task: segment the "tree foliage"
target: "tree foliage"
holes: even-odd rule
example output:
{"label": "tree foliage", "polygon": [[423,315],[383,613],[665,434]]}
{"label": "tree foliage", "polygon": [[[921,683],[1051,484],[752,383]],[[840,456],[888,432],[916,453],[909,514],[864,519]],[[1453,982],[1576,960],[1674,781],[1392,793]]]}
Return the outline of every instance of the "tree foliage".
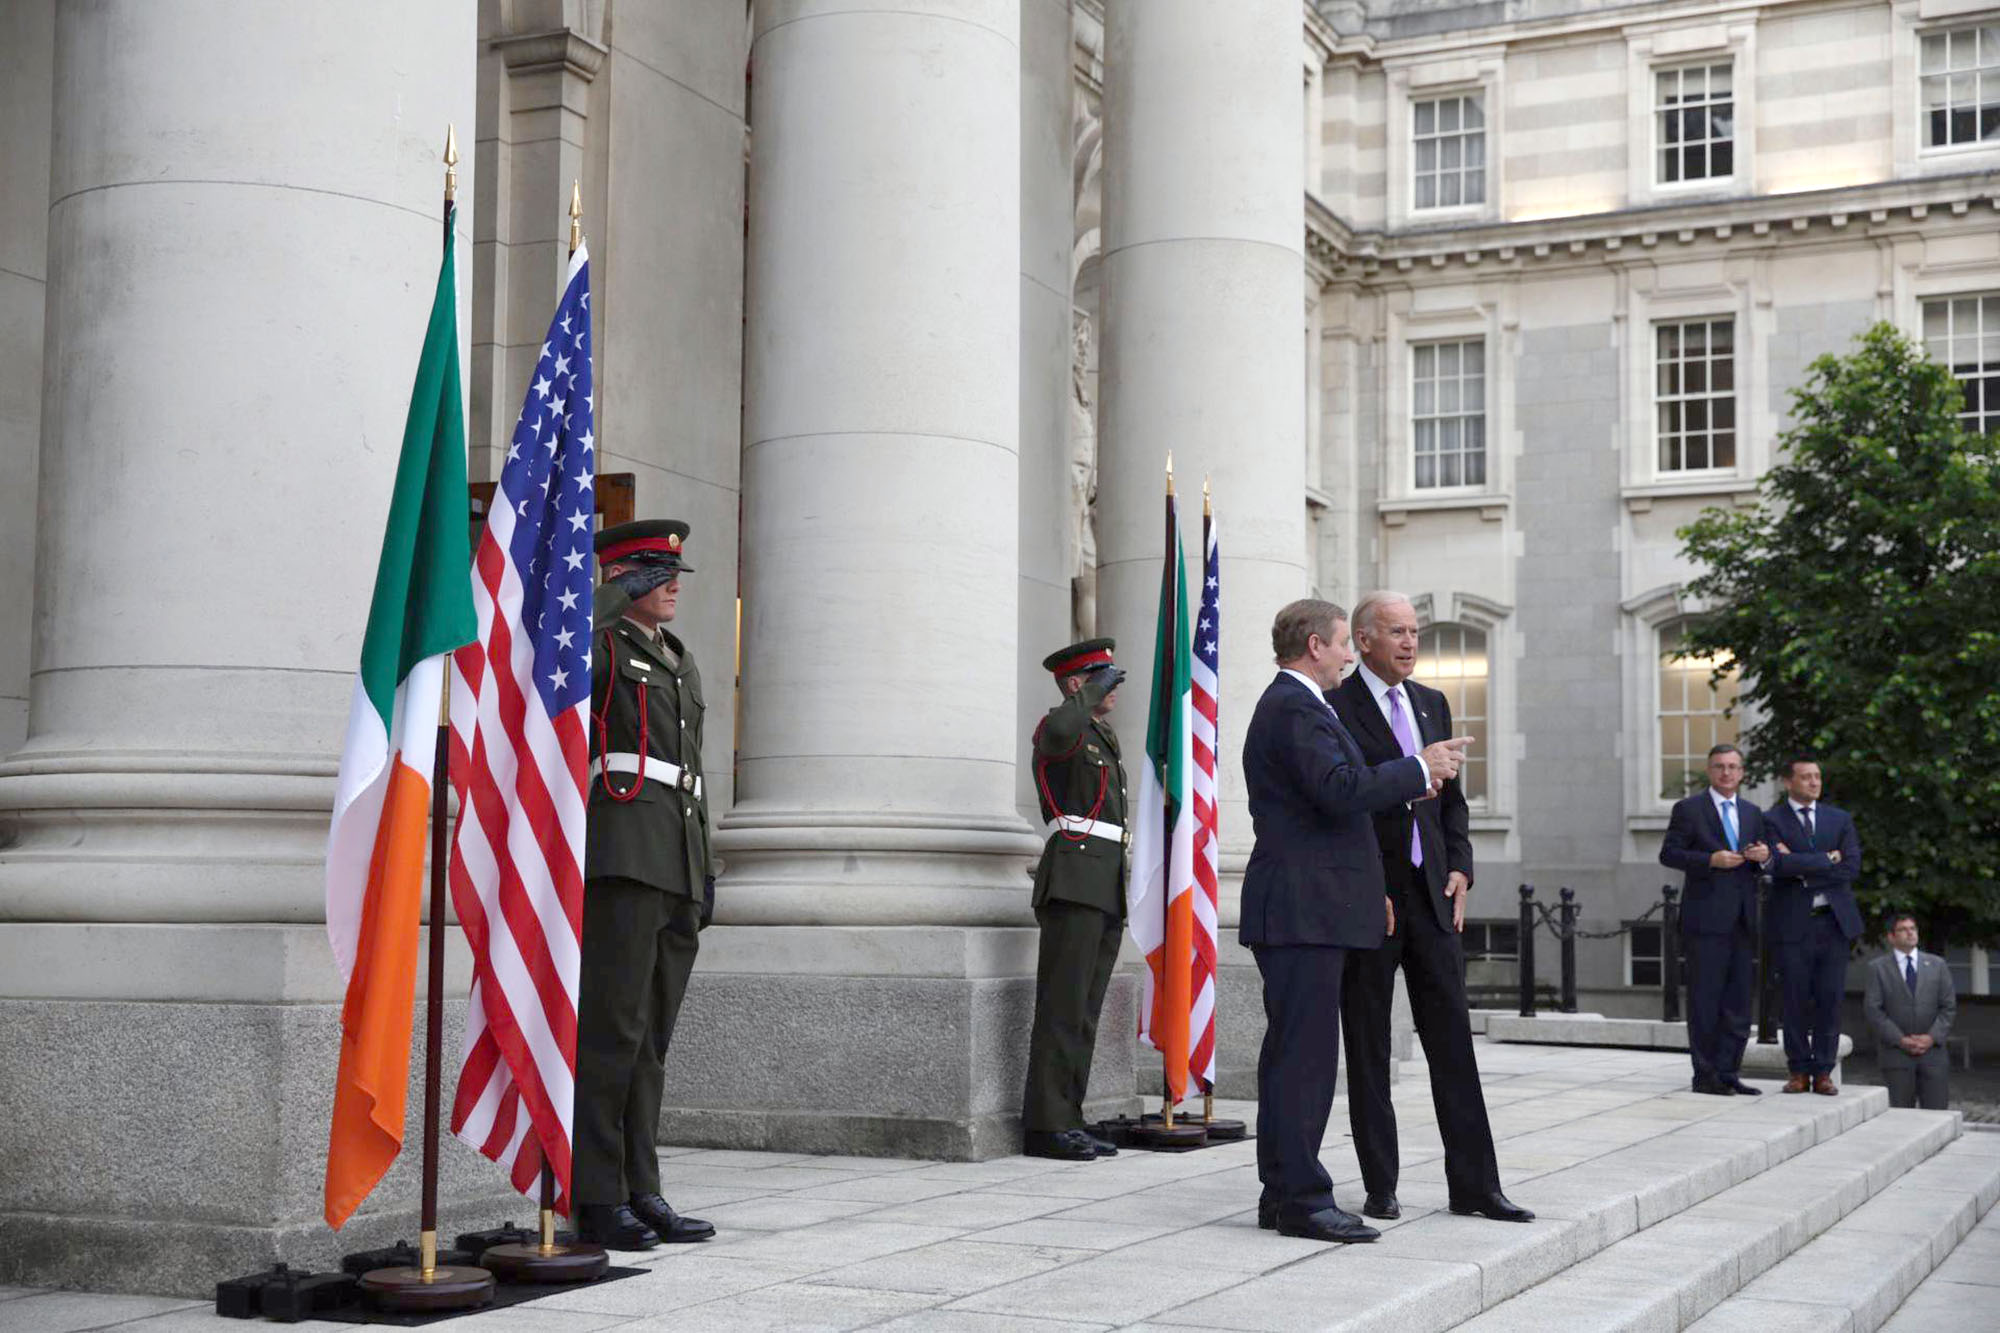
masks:
{"label": "tree foliage", "polygon": [[2000,440],[1967,431],[1957,421],[1965,393],[1951,373],[1886,322],[1861,335],[1847,355],[1822,355],[1793,394],[1792,421],[1753,509],[1708,510],[1679,533],[1685,556],[1703,571],[1686,589],[1707,611],[1689,630],[1684,656],[1712,656],[1743,673],[1744,745],[1753,775],[1773,775],[1789,754],[1812,752],[1826,777],[1825,799],[1853,813],[1864,844],[1860,897],[1872,915],[1911,909],[1934,947],[2000,937],[2000,451]]}

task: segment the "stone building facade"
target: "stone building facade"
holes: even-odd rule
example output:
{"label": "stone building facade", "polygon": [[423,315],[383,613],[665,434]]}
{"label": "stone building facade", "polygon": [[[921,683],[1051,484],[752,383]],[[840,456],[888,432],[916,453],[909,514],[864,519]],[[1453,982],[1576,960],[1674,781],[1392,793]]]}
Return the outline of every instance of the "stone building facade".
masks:
{"label": "stone building facade", "polygon": [[[1673,527],[1750,493],[1805,363],[1879,317],[1933,337],[1970,379],[2000,363],[1996,15],[1958,0],[1451,4],[1229,0],[463,0],[428,5],[22,0],[0,16],[0,938],[0,1280],[184,1290],[268,1255],[322,1261],[336,1245],[316,1219],[340,990],[324,945],[320,856],[375,547],[436,259],[439,142],[449,121],[467,142],[459,235],[473,476],[491,476],[562,271],[570,182],[580,180],[594,267],[600,473],[628,475],[636,511],[690,520],[695,551],[681,628],[707,666],[711,792],[727,872],[674,1050],[665,1139],[757,1147],[974,1157],[1012,1150],[1033,972],[1029,728],[1053,697],[1038,659],[1080,631],[1115,633],[1141,681],[1151,638],[1164,455],[1172,449],[1185,492],[1211,478],[1223,537],[1225,928],[1250,838],[1230,731],[1268,679],[1268,616],[1294,595],[1404,588],[1430,625],[1426,669],[1480,738],[1476,917],[1504,925],[1516,880],[1576,886],[1592,926],[1638,917],[1657,890],[1661,792],[1719,723],[1700,683],[1660,665],[1684,605]],[[1259,1024],[1253,967],[1225,938],[1221,1092],[1247,1093]],[[1129,1107],[1145,1062],[1125,1058],[1134,987],[1121,979],[1108,1004],[1093,1103]],[[501,1191],[497,1172],[453,1147],[445,1193],[484,1224]],[[406,1226],[413,1179],[407,1159],[343,1242]],[[1617,948],[1586,955],[1586,982],[1614,1001],[1646,968]],[[1131,688],[1118,724],[1139,749],[1144,692]]]}

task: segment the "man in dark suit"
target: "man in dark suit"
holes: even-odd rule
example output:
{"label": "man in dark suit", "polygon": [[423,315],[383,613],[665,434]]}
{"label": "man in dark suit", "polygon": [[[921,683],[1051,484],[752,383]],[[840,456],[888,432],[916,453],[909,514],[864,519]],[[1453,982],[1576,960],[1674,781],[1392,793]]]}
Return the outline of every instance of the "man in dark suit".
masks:
{"label": "man in dark suit", "polygon": [[1761,811],[1738,793],[1745,770],[1740,750],[1726,742],[1711,748],[1707,761],[1708,788],[1675,803],[1659,856],[1661,864],[1684,872],[1681,930],[1687,971],[1689,1048],[1695,1092],[1716,1095],[1757,1095],[1760,1091],[1740,1079],[1741,1060],[1748,1041],[1752,985],[1752,943],[1756,926],[1758,869],[1771,855]]}
{"label": "man in dark suit", "polygon": [[1949,969],[1941,957],[1918,950],[1919,933],[1915,918],[1905,913],[1894,918],[1888,938],[1889,951],[1869,963],[1863,1013],[1879,1039],[1878,1064],[1893,1107],[1947,1110],[1949,1063],[1944,1043],[1955,1020],[1956,996]]}
{"label": "man in dark suit", "polygon": [[1838,1061],[1840,1003],[1853,942],[1863,934],[1862,919],[1851,888],[1861,869],[1861,849],[1853,822],[1845,811],[1819,801],[1823,774],[1814,756],[1800,755],[1787,761],[1780,775],[1787,795],[1766,814],[1766,825],[1775,849],[1769,868],[1772,878],[1767,927],[1778,962],[1783,994],[1783,1037],[1789,1073],[1784,1092],[1838,1095],[1831,1074]]}
{"label": "man in dark suit", "polygon": [[[1452,778],[1430,799],[1395,805],[1372,815],[1387,890],[1399,927],[1379,949],[1350,951],[1346,957],[1342,1001],[1351,1130],[1366,1189],[1363,1214],[1382,1219],[1398,1218],[1399,1145],[1391,1092],[1391,1014],[1397,968],[1403,969],[1417,1035],[1424,1047],[1444,1155],[1451,1212],[1522,1223],[1534,1214],[1509,1202],[1503,1194],[1470,1031],[1460,936],[1473,869],[1468,810],[1460,779]],[[1453,734],[1446,696],[1410,679],[1418,658],[1419,624],[1414,606],[1399,592],[1370,592],[1354,607],[1353,628],[1361,664],[1327,697],[1369,765],[1385,764]]]}
{"label": "man in dark suit", "polygon": [[1245,734],[1242,765],[1256,840],[1243,879],[1240,941],[1252,950],[1263,979],[1267,1026],[1259,1062],[1258,1166],[1261,1189],[1259,1224],[1293,1236],[1342,1242],[1374,1240],[1380,1234],[1335,1204],[1330,1178],[1318,1157],[1335,1089],[1338,1062],[1340,1001],[1346,950],[1376,948],[1394,927],[1370,814],[1420,798],[1457,774],[1466,739],[1430,744],[1419,754],[1372,768],[1324,698],[1353,658],[1344,611],[1332,603],[1307,599],[1288,604],[1276,616],[1271,637],[1280,672],[1259,701]]}

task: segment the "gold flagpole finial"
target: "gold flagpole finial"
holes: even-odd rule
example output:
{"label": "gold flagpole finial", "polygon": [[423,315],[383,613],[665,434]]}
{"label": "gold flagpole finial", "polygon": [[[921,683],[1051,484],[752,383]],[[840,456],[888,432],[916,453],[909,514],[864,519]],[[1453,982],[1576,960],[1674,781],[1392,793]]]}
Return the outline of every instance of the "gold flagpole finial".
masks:
{"label": "gold flagpole finial", "polygon": [[455,125],[448,124],[447,138],[442,159],[446,168],[444,196],[447,204],[455,200],[456,178],[455,166],[459,159],[455,133]]}
{"label": "gold flagpole finial", "polygon": [[572,254],[582,245],[582,228],[581,224],[582,208],[579,179],[573,181],[572,197],[569,208],[570,226],[569,249]]}
{"label": "gold flagpole finial", "polygon": [[1205,517],[1212,516],[1212,507],[1210,478],[1205,474],[1203,485],[1203,512]]}
{"label": "gold flagpole finial", "polygon": [[1172,454],[1169,449],[1166,460],[1166,474],[1167,492],[1169,496],[1174,495],[1174,471]]}

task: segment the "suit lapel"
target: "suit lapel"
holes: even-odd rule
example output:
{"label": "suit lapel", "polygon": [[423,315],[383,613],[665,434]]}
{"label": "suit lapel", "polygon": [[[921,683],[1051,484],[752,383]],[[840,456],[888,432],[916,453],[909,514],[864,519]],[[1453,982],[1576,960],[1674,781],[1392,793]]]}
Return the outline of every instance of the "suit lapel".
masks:
{"label": "suit lapel", "polygon": [[1349,711],[1356,720],[1356,729],[1378,749],[1391,751],[1400,754],[1400,746],[1394,738],[1370,689],[1358,668],[1338,687],[1349,703]]}

